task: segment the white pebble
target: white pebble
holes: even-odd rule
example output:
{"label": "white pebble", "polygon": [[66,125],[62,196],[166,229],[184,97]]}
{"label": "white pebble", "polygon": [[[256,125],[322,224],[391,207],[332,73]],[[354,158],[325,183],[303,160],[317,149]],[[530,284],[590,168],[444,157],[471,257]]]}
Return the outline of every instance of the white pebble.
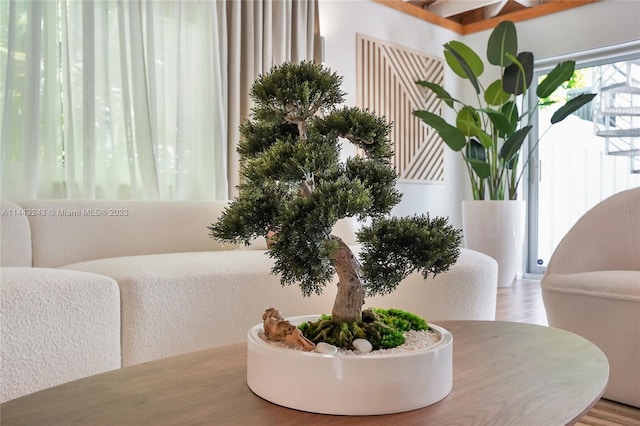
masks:
{"label": "white pebble", "polygon": [[316,345],[316,351],[323,354],[328,354],[332,355],[337,353],[339,349],[335,346],[324,342],[321,342]]}
{"label": "white pebble", "polygon": [[360,353],[369,353],[373,350],[372,345],[368,340],[362,339],[355,339],[352,343],[352,344],[356,350]]}

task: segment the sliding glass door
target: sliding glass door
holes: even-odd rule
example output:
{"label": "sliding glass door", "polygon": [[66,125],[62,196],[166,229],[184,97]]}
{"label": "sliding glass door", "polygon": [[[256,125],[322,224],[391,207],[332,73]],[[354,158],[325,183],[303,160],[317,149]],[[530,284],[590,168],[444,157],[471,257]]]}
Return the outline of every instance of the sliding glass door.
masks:
{"label": "sliding glass door", "polygon": [[[584,55],[570,83],[553,94],[551,98],[571,97],[583,92],[598,93],[594,101],[560,123],[550,127],[549,120],[554,110],[553,105],[541,107],[538,112],[538,135],[533,135],[532,140],[541,137],[538,147],[534,150],[529,166],[528,211],[528,247],[526,271],[530,274],[542,274],[556,246],[573,224],[589,209],[602,200],[613,194],[629,188],[640,186],[640,52],[637,42],[634,46],[624,46]],[[536,76],[543,77],[549,70],[541,65]]]}

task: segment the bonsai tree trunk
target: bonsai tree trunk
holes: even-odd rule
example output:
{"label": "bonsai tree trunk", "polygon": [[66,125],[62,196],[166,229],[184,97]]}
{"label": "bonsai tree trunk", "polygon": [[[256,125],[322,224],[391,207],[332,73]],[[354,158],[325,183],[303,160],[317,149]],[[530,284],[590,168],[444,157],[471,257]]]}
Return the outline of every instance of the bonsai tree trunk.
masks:
{"label": "bonsai tree trunk", "polygon": [[335,300],[332,312],[332,320],[342,322],[356,322],[361,320],[361,312],[366,292],[364,287],[360,263],[343,240],[335,236],[330,237],[339,244],[339,248],[333,253],[333,262],[339,279],[338,290]]}

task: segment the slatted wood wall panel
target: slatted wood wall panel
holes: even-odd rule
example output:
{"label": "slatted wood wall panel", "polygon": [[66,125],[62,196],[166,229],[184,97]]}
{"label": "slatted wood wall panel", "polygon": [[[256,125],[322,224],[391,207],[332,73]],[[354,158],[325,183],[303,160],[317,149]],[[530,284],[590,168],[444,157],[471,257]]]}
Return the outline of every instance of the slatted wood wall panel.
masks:
{"label": "slatted wood wall panel", "polygon": [[442,111],[441,102],[429,91],[414,83],[418,80],[427,80],[442,84],[443,80],[443,65],[441,61],[411,50],[357,34],[357,103],[359,107],[367,109],[385,118],[393,124],[391,139],[394,145],[394,165],[401,181],[440,182],[444,180],[444,144],[435,132],[424,124],[411,113],[416,109],[425,109],[440,115]]}

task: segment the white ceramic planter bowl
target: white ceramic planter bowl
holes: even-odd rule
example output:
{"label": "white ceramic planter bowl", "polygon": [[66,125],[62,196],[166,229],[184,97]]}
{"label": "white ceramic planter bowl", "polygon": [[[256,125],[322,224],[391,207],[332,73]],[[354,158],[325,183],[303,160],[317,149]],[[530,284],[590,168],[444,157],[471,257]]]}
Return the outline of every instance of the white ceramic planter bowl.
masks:
{"label": "white ceramic planter bowl", "polygon": [[[342,415],[368,415],[389,414],[413,410],[433,404],[443,399],[450,393],[453,383],[453,336],[446,329],[430,324],[431,328],[442,336],[440,341],[429,348],[407,352],[372,355],[330,355],[287,349],[265,342],[259,335],[263,328],[262,323],[251,328],[248,335],[247,383],[250,389],[259,396],[273,403],[295,409],[316,413]],[[316,320],[318,315],[287,318],[293,325]]]}

